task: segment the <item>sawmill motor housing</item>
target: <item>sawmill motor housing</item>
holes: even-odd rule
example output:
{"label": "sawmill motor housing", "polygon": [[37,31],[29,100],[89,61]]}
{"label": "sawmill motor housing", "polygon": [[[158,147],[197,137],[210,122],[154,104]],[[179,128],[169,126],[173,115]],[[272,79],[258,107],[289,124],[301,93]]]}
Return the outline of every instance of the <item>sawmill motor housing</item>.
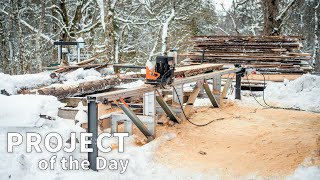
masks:
{"label": "sawmill motor housing", "polygon": [[174,77],[175,64],[174,57],[164,56],[157,56],[156,59],[156,63],[153,71],[152,69],[151,69],[147,67],[146,70],[146,84],[150,84],[163,86],[172,84]]}

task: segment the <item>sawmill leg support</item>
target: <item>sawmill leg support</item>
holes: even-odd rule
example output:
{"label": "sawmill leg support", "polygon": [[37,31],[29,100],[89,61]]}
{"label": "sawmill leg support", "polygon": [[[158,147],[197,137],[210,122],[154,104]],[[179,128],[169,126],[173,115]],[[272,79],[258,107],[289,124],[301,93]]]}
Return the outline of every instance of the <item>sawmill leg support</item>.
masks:
{"label": "sawmill leg support", "polygon": [[202,85],[203,79],[202,81],[198,80],[196,83],[197,86],[200,87],[200,91],[199,92],[198,97],[203,97],[204,95],[204,89]]}
{"label": "sawmill leg support", "polygon": [[237,99],[241,100],[241,80],[242,74],[241,72],[237,72],[236,75],[236,80],[235,95],[235,99]]}
{"label": "sawmill leg support", "polygon": [[95,100],[96,99],[88,99],[88,133],[92,133],[91,144],[88,145],[88,147],[93,149],[93,152],[89,152],[88,155],[88,160],[90,163],[90,164],[89,168],[95,171],[97,171],[96,166],[96,159],[98,156],[98,150],[96,140],[97,142],[98,132],[98,105]]}
{"label": "sawmill leg support", "polygon": [[142,122],[132,110],[124,105],[125,104],[121,104],[120,107],[124,112],[132,121],[138,128],[146,137],[148,140],[149,141],[153,140],[154,138],[154,136],[152,134]]}
{"label": "sawmill leg support", "polygon": [[175,122],[176,122],[180,123],[180,119],[176,117],[174,113],[168,105],[163,99],[161,96],[156,96],[156,99],[159,104],[170,119],[171,120]]}
{"label": "sawmill leg support", "polygon": [[187,103],[184,109],[184,111],[187,117],[189,117],[189,115],[191,111],[194,106],[194,103],[200,91],[200,86],[199,88],[198,83],[194,88],[191,94],[188,99]]}
{"label": "sawmill leg support", "polygon": [[222,93],[222,98],[224,99],[228,98],[226,97],[227,95],[227,93],[231,84],[233,79],[232,78],[228,78],[224,86]]}
{"label": "sawmill leg support", "polygon": [[209,85],[207,83],[203,83],[203,87],[205,91],[213,106],[214,107],[219,107],[219,106],[218,102],[213,94],[210,89]]}

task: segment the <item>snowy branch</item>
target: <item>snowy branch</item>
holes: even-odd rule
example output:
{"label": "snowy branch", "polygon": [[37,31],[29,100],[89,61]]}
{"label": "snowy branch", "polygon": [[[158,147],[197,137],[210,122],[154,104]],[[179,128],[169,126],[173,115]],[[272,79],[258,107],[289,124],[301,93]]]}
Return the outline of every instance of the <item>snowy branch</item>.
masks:
{"label": "snowy branch", "polygon": [[281,21],[288,13],[290,8],[295,4],[296,0],[292,0],[291,3],[288,4],[288,5],[280,14],[276,19],[276,21]]}
{"label": "snowy branch", "polygon": [[175,15],[175,11],[173,7],[171,10],[171,12],[170,16],[166,19],[165,23],[163,23],[162,38],[162,51],[161,49],[162,54],[164,54],[166,50],[167,46],[167,36],[169,23],[171,22],[171,19],[172,21]]}
{"label": "snowy branch", "polygon": [[[40,32],[38,30],[29,24],[25,21],[19,18],[19,21],[29,29],[34,32],[36,33]],[[44,38],[46,40],[52,44],[53,44],[54,40],[53,40],[48,36],[42,33],[40,33],[40,37]],[[0,9],[0,13],[1,12],[6,15],[11,17],[12,15],[5,11],[6,10]]]}

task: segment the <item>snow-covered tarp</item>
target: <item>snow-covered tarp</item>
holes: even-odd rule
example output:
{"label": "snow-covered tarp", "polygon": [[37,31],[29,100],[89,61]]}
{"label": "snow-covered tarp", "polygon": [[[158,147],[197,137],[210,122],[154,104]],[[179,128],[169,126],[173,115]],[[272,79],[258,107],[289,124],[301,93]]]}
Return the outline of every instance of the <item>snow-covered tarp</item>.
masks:
{"label": "snow-covered tarp", "polygon": [[266,101],[272,105],[275,103],[279,106],[291,107],[298,108],[302,110],[310,111],[315,112],[320,112],[320,76],[313,75],[309,74],[306,74],[295,80],[291,81],[286,80],[284,83],[269,83],[265,90],[265,97]]}

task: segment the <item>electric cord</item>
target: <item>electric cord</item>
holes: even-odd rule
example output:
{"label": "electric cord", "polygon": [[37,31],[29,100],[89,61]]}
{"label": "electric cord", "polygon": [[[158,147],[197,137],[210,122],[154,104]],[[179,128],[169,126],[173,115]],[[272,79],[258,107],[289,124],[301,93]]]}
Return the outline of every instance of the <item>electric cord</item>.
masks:
{"label": "electric cord", "polygon": [[266,82],[264,74],[261,73],[264,79],[264,83],[263,96],[263,100],[265,104],[266,105],[271,108],[278,109],[293,110],[301,111],[301,109],[299,108],[295,108],[291,107],[291,108],[280,107],[272,106],[266,103],[268,102],[265,101],[265,97],[264,92],[266,85],[265,87],[266,83]]}
{"label": "electric cord", "polygon": [[165,72],[161,79],[160,84],[161,85],[164,90],[165,88],[163,82],[163,80],[166,74],[172,70],[168,70],[170,71]]}
{"label": "electric cord", "polygon": [[280,109],[288,110],[292,110],[301,111],[301,109],[299,108],[294,108],[292,107],[288,108],[282,107],[272,106],[267,103],[265,99],[265,91],[264,93],[266,86],[266,82],[264,74],[261,73],[262,77],[263,75],[264,81],[263,94],[262,99],[263,97],[263,101],[265,105],[263,105],[258,101],[253,93],[249,80],[249,78],[247,73],[246,71],[247,82],[248,80],[249,87],[251,94],[257,103],[261,106],[265,108]]}
{"label": "electric cord", "polygon": [[[267,106],[263,105],[257,100],[255,95],[253,93],[250,82],[249,83],[249,78],[247,72],[245,72],[245,74],[247,78],[247,80],[249,87],[250,92],[252,96],[259,105],[265,108],[269,108]],[[263,97],[264,95],[264,88],[263,90]]]}
{"label": "electric cord", "polygon": [[175,87],[171,85],[175,92],[175,93],[177,96],[181,109],[182,112],[187,121],[193,125],[201,127],[206,126],[212,123],[213,122],[217,121],[218,120],[222,120],[225,118],[221,118],[215,119],[207,123],[203,124],[198,124],[194,123],[188,119],[183,109],[183,107],[179,97],[177,91]]}

